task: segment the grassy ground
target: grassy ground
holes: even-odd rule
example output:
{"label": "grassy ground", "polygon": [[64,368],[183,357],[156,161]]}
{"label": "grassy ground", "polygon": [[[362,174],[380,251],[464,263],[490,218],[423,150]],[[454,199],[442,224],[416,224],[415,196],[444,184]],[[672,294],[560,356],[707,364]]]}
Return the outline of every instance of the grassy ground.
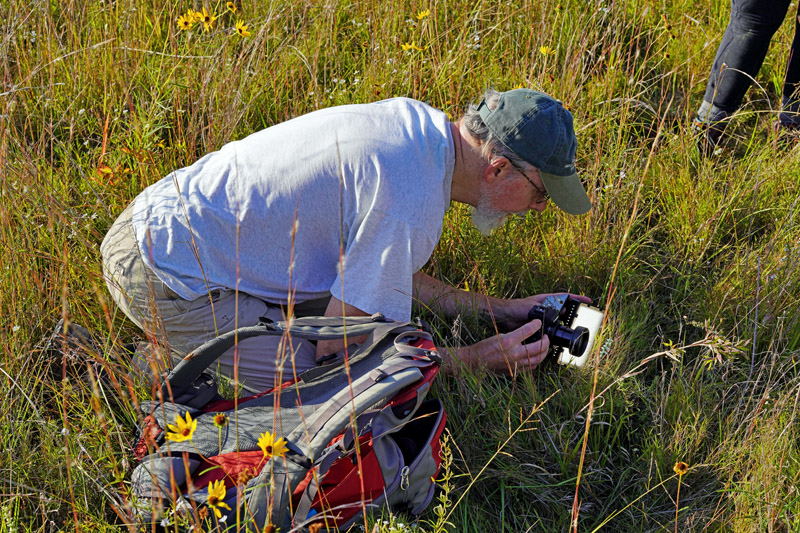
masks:
{"label": "grassy ground", "polygon": [[[224,3],[105,1],[0,2],[0,47],[0,384],[0,531],[124,530],[136,402],[151,393],[144,384],[127,382],[121,346],[139,334],[110,304],[100,273],[99,244],[112,221],[142,188],[231,140],[313,109],[400,95],[421,99],[456,116],[489,84],[502,91],[523,85],[558,96],[576,116],[579,166],[595,206],[589,216],[569,217],[554,210],[513,221],[487,240],[470,228],[466,211],[455,207],[446,219],[443,240],[426,269],[443,280],[505,296],[567,290],[592,296],[609,316],[597,356],[585,371],[551,367],[512,380],[481,374],[439,380],[434,393],[447,403],[453,457],[447,502],[423,516],[420,529],[456,531],[786,531],[798,528],[800,459],[798,447],[800,244],[800,163],[795,145],[778,145],[770,132],[792,29],[789,22],[781,29],[719,156],[701,161],[687,122],[701,98],[708,69],[728,18],[727,3],[562,0],[389,2],[284,0],[238,4],[238,14],[226,13]],[[60,317],[68,317],[101,335],[109,355],[103,363],[120,379],[113,387],[86,382],[85,363],[43,354],[42,341]],[[488,327],[465,316],[458,327],[427,314],[446,342],[469,342],[486,333]],[[179,15],[204,6],[219,16],[210,31],[178,29]],[[672,471],[678,460],[690,466],[681,478]],[[240,19],[250,34],[242,38],[233,28]]]}

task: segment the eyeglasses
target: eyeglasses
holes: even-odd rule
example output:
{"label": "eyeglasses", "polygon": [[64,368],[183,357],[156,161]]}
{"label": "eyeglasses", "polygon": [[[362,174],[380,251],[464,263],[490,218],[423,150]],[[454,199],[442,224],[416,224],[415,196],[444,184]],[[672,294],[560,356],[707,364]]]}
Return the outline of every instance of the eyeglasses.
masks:
{"label": "eyeglasses", "polygon": [[546,190],[543,190],[536,186],[533,181],[527,176],[520,166],[519,166],[510,159],[507,159],[512,166],[527,180],[538,194],[540,198],[534,202],[538,205],[544,204],[550,199],[550,195],[548,194]]}

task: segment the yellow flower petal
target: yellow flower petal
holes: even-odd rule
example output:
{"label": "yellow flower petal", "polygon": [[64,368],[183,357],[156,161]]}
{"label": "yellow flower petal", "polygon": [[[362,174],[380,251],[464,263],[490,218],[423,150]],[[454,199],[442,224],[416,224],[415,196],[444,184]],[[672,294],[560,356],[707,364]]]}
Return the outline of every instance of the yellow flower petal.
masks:
{"label": "yellow flower petal", "polygon": [[423,48],[418,46],[412,42],[407,42],[409,43],[402,43],[401,46],[402,50],[405,51],[415,50],[419,51],[423,50]]}
{"label": "yellow flower petal", "polygon": [[189,15],[182,15],[178,18],[177,23],[179,30],[188,30],[193,26],[194,22],[192,15],[188,14]]}
{"label": "yellow flower petal", "polygon": [[231,510],[230,506],[224,501],[226,490],[224,482],[220,480],[209,482],[208,490],[207,504],[213,511],[217,518],[221,518],[221,513],[220,508],[224,508],[228,510]]}
{"label": "yellow flower petal", "polygon": [[248,31],[248,25],[245,25],[243,21],[239,20],[238,22],[237,20],[235,27],[236,31],[240,36],[245,38],[251,36],[251,32]]}
{"label": "yellow flower petal", "polygon": [[274,456],[278,456],[283,457],[288,452],[287,441],[282,437],[275,441],[274,436],[268,431],[261,434],[257,445],[262,449],[264,456],[268,458]]}
{"label": "yellow flower petal", "polygon": [[280,438],[274,443],[273,448],[273,456],[279,456],[283,457],[288,451],[287,443],[284,438]]}
{"label": "yellow flower petal", "polygon": [[176,442],[181,442],[187,440],[191,440],[192,437],[197,425],[197,420],[193,420],[189,412],[187,412],[185,416],[185,420],[179,415],[177,416],[175,425],[167,424],[168,431],[165,437],[168,440]]}

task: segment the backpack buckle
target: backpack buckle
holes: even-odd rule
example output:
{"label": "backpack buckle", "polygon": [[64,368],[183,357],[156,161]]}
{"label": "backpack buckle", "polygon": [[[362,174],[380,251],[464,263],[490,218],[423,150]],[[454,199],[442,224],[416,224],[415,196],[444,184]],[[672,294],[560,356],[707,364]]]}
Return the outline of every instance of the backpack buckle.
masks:
{"label": "backpack buckle", "polygon": [[432,336],[428,332],[417,330],[413,330],[404,332],[396,336],[394,340],[394,346],[399,354],[416,356],[417,357],[423,357],[434,360],[438,355],[432,350],[411,345],[411,342],[420,339],[424,339],[433,342]]}

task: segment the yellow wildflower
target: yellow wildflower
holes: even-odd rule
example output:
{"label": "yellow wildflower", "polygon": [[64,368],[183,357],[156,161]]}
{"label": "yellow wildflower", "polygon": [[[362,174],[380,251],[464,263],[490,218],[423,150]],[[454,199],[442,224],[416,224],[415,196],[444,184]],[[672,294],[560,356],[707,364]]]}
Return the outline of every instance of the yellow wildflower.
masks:
{"label": "yellow wildflower", "polygon": [[222,428],[228,425],[228,420],[229,422],[228,416],[223,413],[217,413],[214,417],[213,421],[215,426],[221,429]]}
{"label": "yellow wildflower", "polygon": [[240,20],[238,22],[237,20],[235,27],[236,31],[241,37],[246,38],[251,36],[251,32],[248,31],[248,26],[244,24],[244,22]]}
{"label": "yellow wildflower", "polygon": [[228,11],[235,14],[237,11],[237,7],[235,3],[231,1],[228,1],[226,4]]}
{"label": "yellow wildflower", "polygon": [[209,483],[207,505],[214,511],[216,518],[221,518],[221,513],[220,508],[224,508],[230,511],[231,509],[228,504],[223,501],[225,497],[226,492],[223,480],[217,480],[219,481]]}
{"label": "yellow wildflower", "polygon": [[203,11],[196,14],[201,17],[200,19],[203,23],[205,31],[210,31],[213,27],[213,23],[218,17],[213,14],[208,12],[204,6]]}
{"label": "yellow wildflower", "polygon": [[689,465],[687,463],[683,462],[676,462],[673,468],[674,471],[680,478],[688,472]]}
{"label": "yellow wildflower", "polygon": [[420,51],[424,49],[420,47],[411,42],[401,44],[402,51],[406,51],[415,50]]}
{"label": "yellow wildflower", "polygon": [[429,9],[425,9],[418,12],[416,16],[417,20],[421,20],[428,17],[430,15],[430,11]]}
{"label": "yellow wildflower", "polygon": [[192,419],[190,414],[187,411],[185,420],[179,415],[177,416],[176,425],[168,424],[168,431],[166,435],[166,439],[176,442],[180,442],[191,439],[197,425],[197,421]]}
{"label": "yellow wildflower", "polygon": [[179,16],[177,23],[179,30],[189,30],[193,26],[194,22],[193,16],[189,13],[190,14]]}
{"label": "yellow wildflower", "polygon": [[187,18],[191,18],[191,19],[194,23],[198,22],[202,22],[204,17],[203,13],[198,11],[194,11],[190,9],[187,14]]}
{"label": "yellow wildflower", "polygon": [[547,46],[540,46],[539,49],[540,53],[544,55],[551,55],[555,53],[555,50]]}
{"label": "yellow wildflower", "polygon": [[262,450],[265,457],[279,456],[283,457],[288,450],[285,439],[282,437],[276,441],[271,433],[267,431],[261,434],[257,444]]}

